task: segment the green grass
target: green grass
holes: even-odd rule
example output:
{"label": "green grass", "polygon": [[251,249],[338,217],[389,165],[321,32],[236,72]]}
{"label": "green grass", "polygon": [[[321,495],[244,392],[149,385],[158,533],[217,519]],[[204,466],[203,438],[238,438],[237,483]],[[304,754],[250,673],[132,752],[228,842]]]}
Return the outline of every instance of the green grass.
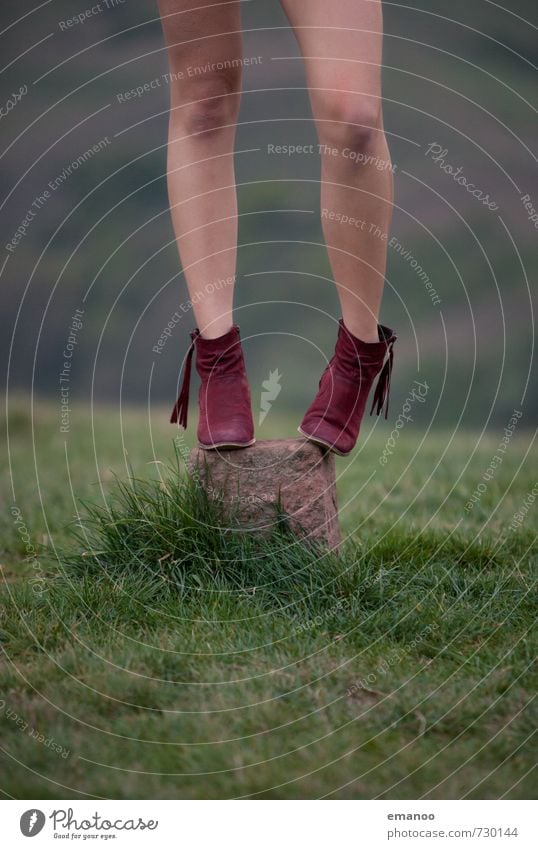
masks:
{"label": "green grass", "polygon": [[[305,549],[288,536],[285,525],[263,542],[222,527],[214,507],[174,469],[173,433],[163,415],[106,410],[74,412],[69,435],[60,434],[56,408],[40,405],[34,427],[21,401],[10,416],[10,462],[3,467],[1,663],[0,668],[1,788],[16,798],[100,797],[111,798],[532,798],[534,793],[535,733],[536,580],[535,507],[516,532],[508,526],[535,483],[529,434],[515,435],[499,468],[473,511],[464,511],[503,434],[436,434],[405,428],[385,469],[378,463],[390,429],[384,422],[368,423],[354,457],[337,461],[338,485],[345,542],[339,555]],[[294,436],[294,422],[269,415],[259,437]],[[72,524],[79,508],[83,525]],[[21,520],[30,536],[20,538]],[[175,446],[184,457],[187,442]]]}

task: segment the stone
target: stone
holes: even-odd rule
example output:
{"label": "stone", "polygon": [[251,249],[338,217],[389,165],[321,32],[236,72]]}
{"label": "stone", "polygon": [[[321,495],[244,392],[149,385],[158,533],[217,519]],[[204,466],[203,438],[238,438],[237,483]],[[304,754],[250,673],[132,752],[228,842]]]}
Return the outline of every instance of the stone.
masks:
{"label": "stone", "polygon": [[290,529],[298,538],[319,543],[331,550],[337,548],[341,540],[338,518],[334,455],[305,439],[259,441],[245,449],[205,451],[197,447],[190,453],[189,466],[191,476],[200,481],[210,496],[222,504],[224,518],[229,519],[232,526],[238,525],[253,532],[270,533],[279,515],[278,506],[289,522]]}

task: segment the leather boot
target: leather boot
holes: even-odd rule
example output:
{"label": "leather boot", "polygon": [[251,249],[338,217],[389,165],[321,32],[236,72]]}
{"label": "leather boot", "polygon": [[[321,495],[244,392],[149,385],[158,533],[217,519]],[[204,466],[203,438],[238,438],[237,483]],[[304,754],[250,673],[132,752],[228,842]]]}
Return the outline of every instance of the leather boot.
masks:
{"label": "leather boot", "polygon": [[391,329],[378,324],[379,342],[366,343],[352,335],[347,329],[341,318],[335,352],[320,380],[318,393],[306,413],[298,430],[306,438],[319,444],[342,456],[349,454],[356,444],[369,393],[376,375],[381,372],[376,388],[370,414],[376,409],[377,416],[384,410],[386,419],[388,415],[389,389],[393,365],[393,346],[397,338]]}
{"label": "leather boot", "polygon": [[192,342],[186,357],[181,391],[171,416],[171,421],[186,428],[192,357],[196,350],[196,368],[201,380],[199,395],[199,417],[197,435],[200,447],[207,450],[219,448],[245,448],[255,443],[250,392],[245,367],[238,326],[234,325],[227,333],[216,339],[204,339],[197,328],[190,334]]}

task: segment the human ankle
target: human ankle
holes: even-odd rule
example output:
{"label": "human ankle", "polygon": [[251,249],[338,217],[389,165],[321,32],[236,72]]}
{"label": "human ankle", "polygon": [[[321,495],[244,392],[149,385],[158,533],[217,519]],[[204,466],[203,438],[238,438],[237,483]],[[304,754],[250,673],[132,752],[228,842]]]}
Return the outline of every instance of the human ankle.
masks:
{"label": "human ankle", "polygon": [[206,326],[201,330],[200,335],[204,340],[215,340],[220,338],[230,332],[234,326],[232,322],[226,323],[212,323]]}
{"label": "human ankle", "polygon": [[352,336],[361,341],[367,343],[375,343],[379,342],[378,323],[349,321],[343,318],[343,323],[345,328]]}

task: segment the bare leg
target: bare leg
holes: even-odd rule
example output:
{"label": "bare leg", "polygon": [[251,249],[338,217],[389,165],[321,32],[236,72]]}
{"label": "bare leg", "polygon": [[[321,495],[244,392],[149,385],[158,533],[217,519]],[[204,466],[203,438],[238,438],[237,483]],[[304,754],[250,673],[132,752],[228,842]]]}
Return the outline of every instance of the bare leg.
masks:
{"label": "bare leg", "polygon": [[[198,328],[206,339],[217,338],[229,330],[232,324],[233,295],[237,249],[237,205],[233,157],[236,124],[240,102],[242,43],[239,1],[217,3],[213,0],[157,0],[168,50],[170,77],[171,103],[168,148],[168,189],[174,229]],[[224,64],[224,69],[218,71],[215,66]]]}
{"label": "bare leg", "polygon": [[389,153],[382,124],[380,71],[382,47],[382,13],[380,0],[281,0],[297,38],[304,58],[307,81],[321,149],[322,167],[321,205],[324,234],[341,305],[344,322],[350,332],[365,342],[378,341],[377,325],[385,277],[387,240],[392,214],[393,184]]}

